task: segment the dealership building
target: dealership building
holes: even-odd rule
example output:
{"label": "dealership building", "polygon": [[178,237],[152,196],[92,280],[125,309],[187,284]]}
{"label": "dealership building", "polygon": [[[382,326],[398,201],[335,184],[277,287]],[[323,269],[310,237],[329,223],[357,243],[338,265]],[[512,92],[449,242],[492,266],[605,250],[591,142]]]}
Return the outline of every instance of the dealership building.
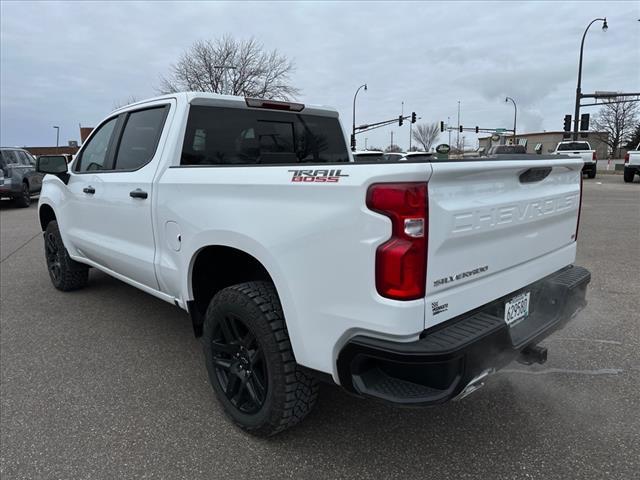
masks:
{"label": "dealership building", "polygon": [[[562,131],[544,131],[546,132],[526,133],[518,134],[514,136],[509,134],[503,133],[497,135],[478,138],[480,151],[486,152],[491,146],[509,144],[513,144],[515,139],[515,143],[526,147],[528,153],[547,154],[555,150],[558,143],[562,141],[571,140],[571,138],[564,138],[566,132]],[[585,132],[579,135],[578,140],[587,141],[590,143],[592,149],[596,150],[597,159],[607,159],[610,151],[606,141],[609,135],[605,132],[588,132],[584,138]]]}

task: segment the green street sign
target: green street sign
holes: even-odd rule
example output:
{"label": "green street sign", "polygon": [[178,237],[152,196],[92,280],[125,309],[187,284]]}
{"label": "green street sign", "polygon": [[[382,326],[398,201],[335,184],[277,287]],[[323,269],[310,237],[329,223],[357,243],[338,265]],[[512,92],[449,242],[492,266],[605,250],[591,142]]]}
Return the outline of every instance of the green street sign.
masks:
{"label": "green street sign", "polygon": [[436,158],[440,160],[445,160],[449,158],[450,146],[447,144],[439,144],[436,148]]}
{"label": "green street sign", "polygon": [[494,131],[498,133],[501,133],[506,131],[506,128],[496,128]]}

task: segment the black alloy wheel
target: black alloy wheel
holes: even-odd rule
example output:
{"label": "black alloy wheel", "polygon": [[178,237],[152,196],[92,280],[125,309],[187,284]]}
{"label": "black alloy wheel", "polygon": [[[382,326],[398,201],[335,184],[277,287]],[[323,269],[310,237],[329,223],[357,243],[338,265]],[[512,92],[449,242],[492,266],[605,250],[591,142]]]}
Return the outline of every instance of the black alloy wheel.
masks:
{"label": "black alloy wheel", "polygon": [[230,403],[241,412],[247,414],[257,413],[263,406],[267,396],[268,374],[262,350],[254,335],[241,319],[228,311],[219,321],[211,343],[211,347],[217,380]]}
{"label": "black alloy wheel", "polygon": [[47,265],[50,275],[54,284],[59,282],[61,277],[61,269],[60,250],[53,232],[45,232],[45,250]]}

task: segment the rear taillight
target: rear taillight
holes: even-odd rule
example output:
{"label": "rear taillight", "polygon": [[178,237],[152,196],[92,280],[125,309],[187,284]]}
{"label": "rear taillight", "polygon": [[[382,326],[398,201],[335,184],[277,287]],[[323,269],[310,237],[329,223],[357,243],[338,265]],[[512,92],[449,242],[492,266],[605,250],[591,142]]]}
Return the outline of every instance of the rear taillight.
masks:
{"label": "rear taillight", "polygon": [[366,202],[369,209],[385,215],[391,220],[392,226],[391,238],[377,248],[376,257],[376,288],[380,295],[391,299],[408,300],[423,298],[425,294],[428,227],[427,210],[427,183],[408,182],[406,183],[388,183],[374,184],[368,189]]}
{"label": "rear taillight", "polygon": [[595,161],[597,160],[597,156],[595,150],[592,155],[592,160]]}
{"label": "rear taillight", "polygon": [[583,185],[583,176],[581,172],[580,175],[580,184],[579,205],[578,210],[577,223],[576,228],[574,236],[574,241],[577,241],[580,222],[581,212],[582,201]]}
{"label": "rear taillight", "polygon": [[629,162],[630,156],[628,152],[625,155],[624,159],[624,163],[627,164]]}

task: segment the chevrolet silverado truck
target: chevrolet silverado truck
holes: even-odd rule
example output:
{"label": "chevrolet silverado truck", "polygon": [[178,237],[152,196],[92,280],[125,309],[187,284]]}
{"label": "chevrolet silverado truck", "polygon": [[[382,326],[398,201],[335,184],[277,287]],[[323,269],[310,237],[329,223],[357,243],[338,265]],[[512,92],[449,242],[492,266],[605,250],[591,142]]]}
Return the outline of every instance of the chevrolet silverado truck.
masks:
{"label": "chevrolet silverado truck", "polygon": [[591,179],[596,177],[597,167],[597,158],[596,151],[591,149],[591,147],[589,143],[585,141],[563,141],[558,143],[555,150],[552,154],[559,155],[563,155],[576,158],[580,158],[584,163],[583,172]]}
{"label": "chevrolet silverado truck", "polygon": [[630,183],[634,181],[635,174],[640,175],[640,144],[638,144],[635,150],[631,150],[626,153],[624,159],[624,182]]}
{"label": "chevrolet silverado truck", "polygon": [[335,109],[304,104],[190,92],[167,95],[117,109],[98,125],[69,166],[61,157],[42,157],[37,169],[46,174],[38,208],[46,263],[53,287],[66,292],[87,286],[91,266],[188,312],[195,335],[202,337],[204,359],[215,396],[234,423],[256,435],[269,436],[294,425],[306,416],[317,401],[319,380],[334,383],[356,395],[404,406],[430,406],[466,396],[484,383],[487,376],[514,360],[543,363],[547,352],[538,343],[583,309],[590,272],[574,264],[581,206],[581,159],[555,156],[512,159],[382,162],[378,159],[355,163]]}

